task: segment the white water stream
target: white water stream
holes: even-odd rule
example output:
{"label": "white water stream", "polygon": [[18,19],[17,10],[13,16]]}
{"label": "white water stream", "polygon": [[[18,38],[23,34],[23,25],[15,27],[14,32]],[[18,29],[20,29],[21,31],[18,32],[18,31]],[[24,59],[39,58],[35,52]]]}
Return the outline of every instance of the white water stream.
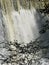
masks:
{"label": "white water stream", "polygon": [[26,10],[22,9],[21,8],[20,13],[16,11],[12,11],[11,14],[12,21],[8,20],[10,19],[9,16],[10,15],[4,15],[5,23],[7,29],[7,33],[9,37],[8,37],[10,41],[14,42],[15,39],[15,41],[18,40],[16,41],[23,43],[21,42],[28,43],[31,41],[35,41],[33,40],[36,39],[39,35],[39,33],[37,25],[35,16],[36,10],[34,8],[31,10]]}
{"label": "white water stream", "polygon": [[6,31],[5,30],[6,34],[6,38],[7,37],[6,39],[10,42],[10,41],[13,42],[17,40],[20,44],[21,41],[21,43],[25,42],[23,43],[28,43],[35,40],[39,35],[39,31],[36,18],[36,13],[38,18],[39,17],[35,9],[36,8],[32,8],[29,10],[30,9],[25,9],[21,8],[21,6],[19,0],[18,1],[16,0],[14,1],[16,2],[17,1],[18,11],[16,11],[14,5],[13,0],[8,0],[10,1],[4,0],[6,1],[2,0],[1,1],[2,8],[3,10],[2,9],[3,13],[2,12],[3,16],[4,20],[2,21],[4,22]]}

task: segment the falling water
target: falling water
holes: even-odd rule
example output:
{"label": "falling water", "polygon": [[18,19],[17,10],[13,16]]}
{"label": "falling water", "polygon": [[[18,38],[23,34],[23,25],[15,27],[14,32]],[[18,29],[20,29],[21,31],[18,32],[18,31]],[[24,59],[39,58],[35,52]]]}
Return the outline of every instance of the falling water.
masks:
{"label": "falling water", "polygon": [[12,12],[12,18],[14,22],[15,37],[17,37],[15,39],[19,41],[17,42],[22,42],[29,43],[31,41],[35,41],[33,40],[39,36],[38,29],[35,18],[35,13],[37,12],[33,9],[32,11],[28,10],[21,9],[20,11],[20,15],[19,13],[15,11],[16,12]]}
{"label": "falling water", "polygon": [[13,0],[7,0],[9,1],[5,0],[1,0],[2,9],[3,9],[2,13],[4,18],[4,22],[6,29],[6,33],[8,41],[9,41],[13,42],[17,40],[17,41],[23,43],[21,42],[28,43],[31,41],[34,41],[39,35],[39,33],[36,21],[35,14],[37,13],[35,9],[34,8],[30,10],[28,9],[29,10],[24,9],[21,7],[20,6],[19,1],[17,1],[18,5],[18,10],[20,11],[17,11],[14,9]]}

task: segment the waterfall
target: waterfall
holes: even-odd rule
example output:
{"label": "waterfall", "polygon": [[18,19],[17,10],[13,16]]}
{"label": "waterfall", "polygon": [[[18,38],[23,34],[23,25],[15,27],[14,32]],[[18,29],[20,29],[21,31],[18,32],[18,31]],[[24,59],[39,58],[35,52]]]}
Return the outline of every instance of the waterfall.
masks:
{"label": "waterfall", "polygon": [[29,43],[30,41],[34,41],[39,35],[38,27],[37,26],[35,16],[36,11],[33,9],[32,11],[30,10],[26,10],[22,9],[21,8],[20,13],[16,12],[17,11],[13,12],[12,13],[12,18],[14,22],[15,36],[16,38],[15,39],[21,42]]}
{"label": "waterfall", "polygon": [[49,23],[48,25],[49,21],[49,15],[48,15],[44,13],[41,14],[37,8],[37,11],[34,7],[36,4],[37,6],[38,7],[37,3],[38,4],[39,3],[40,5],[41,1],[40,0],[40,4],[39,1],[38,3],[34,1],[35,0],[0,0],[0,65],[49,65]]}
{"label": "waterfall", "polygon": [[31,10],[22,8],[22,6],[20,6],[20,4],[19,0],[15,0],[17,1],[18,11],[16,11],[14,5],[13,0],[7,0],[9,1],[5,0],[1,0],[2,12],[4,20],[5,27],[6,31],[6,34],[7,38],[6,38],[10,43],[10,41],[13,42],[17,40],[20,44],[21,41],[21,43],[25,42],[23,43],[28,43],[35,40],[38,36],[39,38],[39,33],[38,26],[37,26],[35,14],[37,13],[35,9],[36,8],[29,9]]}

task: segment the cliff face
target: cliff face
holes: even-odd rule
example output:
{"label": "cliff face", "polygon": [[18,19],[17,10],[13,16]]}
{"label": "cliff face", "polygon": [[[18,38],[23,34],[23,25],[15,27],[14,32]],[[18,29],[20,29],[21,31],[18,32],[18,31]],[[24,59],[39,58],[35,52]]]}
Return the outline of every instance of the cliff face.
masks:
{"label": "cliff face", "polygon": [[30,7],[32,6],[36,8],[37,9],[41,9],[45,8],[45,5],[49,4],[49,1],[47,0],[22,0],[21,2],[20,0],[22,7],[26,8],[30,8],[28,7],[32,8]]}
{"label": "cliff face", "polygon": [[0,42],[3,42],[4,40],[4,34],[3,29],[2,20],[1,16],[2,18],[1,10],[0,8]]}
{"label": "cliff face", "polygon": [[[14,8],[17,10],[23,8],[28,9],[32,8],[32,6],[36,8],[37,9],[44,9],[45,7],[45,6],[49,5],[49,1],[47,0],[17,0],[19,1],[15,0],[10,0],[6,2],[10,2],[11,2],[12,7],[14,5]],[[0,2],[1,2],[3,6],[4,2],[5,2],[7,1],[5,0],[1,0]],[[12,4],[13,2],[13,5]],[[5,5],[4,4],[4,6],[5,6]],[[9,4],[10,4],[10,3],[9,3]]]}

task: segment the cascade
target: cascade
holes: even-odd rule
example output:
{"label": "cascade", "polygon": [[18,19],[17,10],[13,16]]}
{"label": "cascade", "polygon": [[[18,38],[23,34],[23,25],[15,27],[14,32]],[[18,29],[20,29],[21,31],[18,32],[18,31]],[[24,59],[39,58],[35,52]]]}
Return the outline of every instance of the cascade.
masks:
{"label": "cascade", "polygon": [[[37,23],[36,23],[36,18],[35,18],[35,15],[37,13],[36,10],[33,8],[29,10],[29,9],[27,10],[27,9],[23,9],[23,8],[22,9],[19,0],[16,0],[17,2],[18,9],[19,11],[17,11],[15,10],[14,3],[13,3],[13,0],[9,0],[7,1],[7,0],[1,0],[1,6],[2,6],[2,9],[3,11],[2,10],[3,18],[4,18],[4,23],[5,23],[6,31],[8,33],[6,35],[7,35],[7,39],[8,39],[8,41],[10,41],[13,42],[17,40],[20,43],[20,42],[23,43],[24,42],[24,43],[29,43],[30,41],[34,41],[39,36],[39,30],[38,30]],[[30,4],[30,3],[29,3]],[[21,8],[21,9],[20,9]]]}
{"label": "cascade", "polygon": [[[0,0],[0,65],[49,65],[49,23],[48,25],[49,21],[49,17],[46,13],[46,17],[44,12],[44,14],[40,12],[36,11],[38,10],[38,7],[37,10],[33,7],[33,5],[37,5],[37,8],[38,6],[37,4],[39,3],[40,4],[39,2],[34,3],[34,1],[35,1],[37,0],[33,0],[33,2],[32,4],[32,0]],[[40,9],[40,6],[39,7]]]}

